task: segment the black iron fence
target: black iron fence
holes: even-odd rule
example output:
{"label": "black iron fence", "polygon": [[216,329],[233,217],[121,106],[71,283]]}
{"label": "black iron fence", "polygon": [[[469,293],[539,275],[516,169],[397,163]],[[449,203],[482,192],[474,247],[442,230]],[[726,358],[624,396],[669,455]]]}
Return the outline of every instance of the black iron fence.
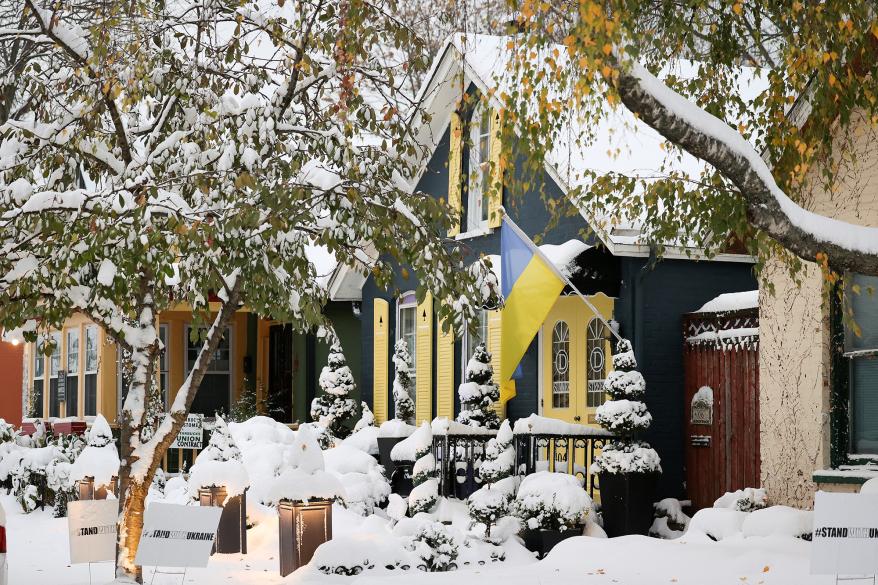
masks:
{"label": "black iron fence", "polygon": [[540,471],[549,471],[567,473],[578,477],[593,498],[598,487],[596,475],[591,472],[591,464],[601,448],[612,438],[611,434],[601,429],[595,429],[587,434],[542,434],[520,433],[515,435],[514,441],[516,457],[516,471],[521,477]]}
{"label": "black iron fence", "polygon": [[436,460],[439,482],[439,493],[443,496],[464,499],[481,486],[478,470],[484,458],[486,445],[494,436],[490,434],[479,435],[451,433],[433,436],[433,452]]}

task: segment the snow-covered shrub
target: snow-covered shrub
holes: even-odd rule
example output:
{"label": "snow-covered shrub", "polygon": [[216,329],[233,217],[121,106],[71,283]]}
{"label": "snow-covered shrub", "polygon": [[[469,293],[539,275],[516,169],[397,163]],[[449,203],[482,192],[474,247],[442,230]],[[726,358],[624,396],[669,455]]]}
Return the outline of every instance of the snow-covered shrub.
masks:
{"label": "snow-covered shrub", "polygon": [[326,471],[336,476],[344,488],[345,496],[339,501],[343,506],[365,516],[373,513],[376,509],[386,502],[391,492],[390,484],[384,474],[383,470],[373,457],[365,452],[345,444],[342,444],[332,449],[326,450],[323,454]]}
{"label": "snow-covered shrub", "polygon": [[433,438],[431,424],[425,421],[407,441],[412,441],[415,448],[415,462],[413,470],[413,482],[414,486],[409,496],[409,513],[413,516],[420,512],[429,512],[438,501],[438,480],[436,476],[436,462],[432,450]]}
{"label": "snow-covered shrub", "polygon": [[407,422],[411,421],[415,414],[415,404],[412,398],[413,386],[410,370],[411,358],[406,340],[401,339],[396,342],[392,359],[395,370],[395,376],[393,384],[393,394],[395,414],[396,419]]}
{"label": "snow-covered shrub", "polygon": [[120,461],[110,427],[105,418],[99,413],[88,432],[87,445],[76,458],[70,470],[71,481],[78,481],[88,477],[93,478],[95,486],[110,486],[114,477],[118,475]]}
{"label": "snow-covered shrub", "polygon": [[329,575],[352,576],[371,570],[408,571],[418,563],[418,558],[411,552],[403,547],[397,538],[378,537],[373,534],[336,537],[317,548],[312,559],[312,564],[322,573]]}
{"label": "snow-covered shrub", "polygon": [[240,423],[259,415],[259,401],[256,386],[250,382],[249,378],[245,376],[242,385],[242,391],[238,399],[232,406],[228,417],[228,421]]}
{"label": "snow-covered shrub", "polygon": [[406,517],[408,506],[407,500],[397,494],[392,493],[388,498],[388,504],[386,510],[386,512],[389,518],[397,522]]}
{"label": "snow-covered shrub", "polygon": [[456,561],[459,553],[459,546],[447,528],[440,522],[424,523],[416,532],[408,548],[414,552],[419,559],[418,568],[424,571],[433,572],[443,572],[457,569]]}
{"label": "snow-covered shrub", "polygon": [[687,537],[692,533],[702,533],[717,541],[739,534],[748,513],[726,508],[705,508],[696,512],[690,521],[687,533]]}
{"label": "snow-covered shrub", "polygon": [[514,513],[522,520],[528,529],[569,530],[579,527],[586,522],[593,509],[592,501],[576,477],[565,473],[557,473],[546,471],[540,471],[525,477],[520,486],[513,506]]}
{"label": "snow-covered shrub", "polygon": [[811,540],[813,529],[813,512],[780,505],[753,510],[744,520],[741,529],[744,537],[754,537],[781,536]]}
{"label": "snow-covered shrub", "polygon": [[379,428],[374,426],[366,426],[357,430],[348,437],[342,441],[342,444],[355,448],[371,455],[378,455],[379,451],[378,446]]}
{"label": "snow-covered shrub", "polygon": [[242,460],[241,452],[237,446],[232,435],[222,417],[216,416],[215,425],[209,443],[199,454],[190,470],[189,481],[189,491],[191,499],[197,499],[200,488],[225,487],[227,492],[227,497],[231,498],[242,494],[250,484],[250,480]]}
{"label": "snow-covered shrub", "polygon": [[167,479],[164,471],[160,466],[154,475],[150,490],[154,491],[155,493],[163,495],[167,484]]}
{"label": "snow-covered shrub", "polygon": [[313,399],[310,413],[313,421],[319,421],[325,425],[330,433],[336,437],[343,438],[350,434],[351,422],[356,415],[357,407],[356,401],[348,397],[356,388],[352,373],[346,362],[340,342],[335,341],[330,348],[327,364],[322,370],[318,382],[324,393]]}
{"label": "snow-covered shrub", "polygon": [[661,472],[660,457],[650,445],[636,439],[637,435],[650,427],[652,419],[645,404],[640,399],[645,395],[645,383],[642,376],[636,370],[637,365],[632,347],[628,340],[623,339],[618,341],[613,360],[614,371],[606,378],[604,388],[611,398],[596,409],[596,419],[604,428],[617,436],[604,447],[591,466],[592,473],[642,473]]}
{"label": "snow-covered shrub", "polygon": [[67,503],[75,497],[75,486],[70,474],[72,463],[85,447],[85,441],[77,434],[62,434],[52,438],[51,443],[57,450],[56,457],[50,461],[45,470],[46,479],[47,495],[54,500],[54,516],[58,518],[67,517]]}
{"label": "snow-covered shrub", "polygon": [[718,508],[727,508],[745,512],[751,512],[755,510],[764,509],[767,505],[767,498],[765,490],[761,488],[746,488],[732,492],[727,492],[715,501],[713,507]]}
{"label": "snow-covered shrub", "polygon": [[374,427],[375,425],[375,417],[373,413],[366,402],[362,400],[361,405],[361,415],[354,427],[354,432],[357,432],[365,428]]}
{"label": "snow-covered shrub", "polygon": [[499,387],[493,381],[493,368],[491,363],[492,355],[487,351],[484,343],[480,343],[476,347],[467,364],[464,382],[459,386],[458,391],[461,404],[461,411],[457,418],[458,422],[471,426],[497,429],[500,424],[499,416],[492,406],[499,398]]}
{"label": "snow-covered shrub", "polygon": [[691,503],[688,501],[681,501],[674,498],[666,498],[654,504],[655,516],[654,521],[649,531],[649,535],[653,537],[665,539],[675,539],[683,535],[689,525],[690,517],[683,512],[682,507]]}
{"label": "snow-covered shrub", "polygon": [[37,506],[49,501],[51,497],[47,482],[47,470],[52,461],[64,457],[58,446],[51,444],[44,447],[25,447],[16,449],[9,454],[9,475],[11,480],[13,492],[24,513],[31,513]]}
{"label": "snow-covered shrub", "polygon": [[507,515],[512,495],[510,491],[497,484],[513,475],[515,457],[512,430],[507,419],[502,423],[496,437],[489,441],[485,449],[485,459],[479,470],[484,485],[467,499],[468,510],[474,524],[482,524],[485,528],[485,536],[488,541],[495,542],[491,535],[491,530],[494,524],[501,518]]}
{"label": "snow-covered shrub", "polygon": [[267,501],[275,505],[282,500],[297,501],[344,499],[345,493],[342,485],[335,476],[325,471],[324,457],[316,438],[310,426],[301,426],[296,435],[295,440],[289,453],[288,467],[273,480],[267,494]]}
{"label": "snow-covered shrub", "polygon": [[3,418],[0,418],[0,443],[4,443],[14,441],[16,432],[15,427],[11,424],[7,423]]}

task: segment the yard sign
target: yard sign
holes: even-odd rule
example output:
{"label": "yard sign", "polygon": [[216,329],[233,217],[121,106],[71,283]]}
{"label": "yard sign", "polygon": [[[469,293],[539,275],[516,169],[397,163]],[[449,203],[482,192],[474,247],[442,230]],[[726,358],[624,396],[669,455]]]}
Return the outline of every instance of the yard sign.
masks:
{"label": "yard sign", "polygon": [[200,450],[202,447],[204,414],[191,414],[190,412],[184,424],[170,448],[187,449],[193,449]]}
{"label": "yard sign", "polygon": [[84,500],[68,502],[68,525],[70,556],[71,564],[111,561],[115,560],[115,553],[119,507],[117,500]]}
{"label": "yard sign", "polygon": [[207,507],[152,503],[146,510],[143,529],[135,563],[142,566],[181,567],[206,567],[211,553],[222,511],[221,507]]}
{"label": "yard sign", "polygon": [[812,546],[811,574],[848,575],[878,575],[878,494],[831,493],[819,491],[815,494],[814,527]]}

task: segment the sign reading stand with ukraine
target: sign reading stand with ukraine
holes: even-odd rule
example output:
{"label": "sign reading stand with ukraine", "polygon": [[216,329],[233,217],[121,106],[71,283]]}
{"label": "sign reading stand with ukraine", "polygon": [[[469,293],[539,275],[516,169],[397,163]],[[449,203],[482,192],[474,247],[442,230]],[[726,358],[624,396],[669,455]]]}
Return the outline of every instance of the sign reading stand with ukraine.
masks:
{"label": "sign reading stand with ukraine", "polygon": [[509,218],[504,216],[501,225],[501,290],[505,301],[502,311],[501,356],[500,372],[501,402],[504,403],[515,396],[515,385],[511,380],[527,349],[565,286],[565,281],[552,264],[523,232]]}

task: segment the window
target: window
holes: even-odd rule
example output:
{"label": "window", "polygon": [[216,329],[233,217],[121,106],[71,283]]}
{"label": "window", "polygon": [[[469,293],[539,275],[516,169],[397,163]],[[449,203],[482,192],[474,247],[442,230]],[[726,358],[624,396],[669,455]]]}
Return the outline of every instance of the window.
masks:
{"label": "window", "polygon": [[163,349],[160,355],[159,362],[159,385],[162,398],[162,403],[167,409],[168,387],[169,383],[168,372],[168,325],[160,325],[159,332],[160,339],[163,345]]}
{"label": "window", "polygon": [[45,367],[46,358],[44,354],[44,341],[42,337],[39,337],[34,347],[34,376],[32,394],[31,398],[32,406],[29,416],[40,418],[44,416],[43,406]]}
{"label": "window", "polygon": [[52,352],[49,359],[49,374],[50,378],[49,383],[49,402],[49,417],[60,417],[60,402],[58,392],[58,377],[61,367],[61,336],[60,332],[52,332],[51,335],[53,346]]}
{"label": "window", "polygon": [[397,339],[405,340],[407,344],[411,362],[410,367],[411,376],[413,383],[417,375],[416,344],[417,337],[416,333],[417,327],[417,301],[414,293],[408,293],[400,297],[398,302]]}
{"label": "window", "polygon": [[79,362],[79,349],[80,331],[78,328],[70,329],[66,332],[66,379],[65,390],[66,416],[71,417],[78,416]]}
{"label": "window", "polygon": [[605,324],[599,318],[592,318],[588,324],[586,335],[586,352],[588,379],[587,407],[596,408],[605,402],[604,382],[606,374],[606,344],[609,333]]}
{"label": "window", "polygon": [[480,101],[476,106],[470,119],[469,134],[469,170],[467,209],[467,231],[475,231],[485,228],[488,218],[488,194],[490,183],[489,163],[490,159],[490,110]]}
{"label": "window", "polygon": [[855,274],[850,277],[852,284],[848,290],[848,298],[854,325],[850,326],[846,323],[846,355],[850,361],[851,439],[851,452],[859,454],[878,454],[878,277],[866,276]]}
{"label": "window", "polygon": [[568,325],[563,321],[559,321],[554,325],[552,337],[552,408],[570,408],[569,369],[569,350],[570,338]]}
{"label": "window", "polygon": [[98,331],[96,325],[85,326],[85,341],[84,386],[84,416],[97,416],[97,392],[98,356]]}
{"label": "window", "polygon": [[[206,372],[192,404],[191,412],[202,414],[208,417],[212,417],[219,413],[228,413],[230,409],[231,377],[232,361],[231,332],[227,328],[207,367]],[[206,334],[207,328],[202,328],[199,335],[191,336],[192,328],[187,326],[185,331],[186,339],[186,371],[187,375],[193,368],[203,345],[202,335]]]}
{"label": "window", "polygon": [[478,314],[475,325],[475,331],[467,330],[464,339],[462,360],[461,360],[463,371],[462,379],[465,380],[466,371],[467,365],[475,350],[479,343],[485,343],[487,347],[489,342],[488,335],[488,310],[482,309]]}

